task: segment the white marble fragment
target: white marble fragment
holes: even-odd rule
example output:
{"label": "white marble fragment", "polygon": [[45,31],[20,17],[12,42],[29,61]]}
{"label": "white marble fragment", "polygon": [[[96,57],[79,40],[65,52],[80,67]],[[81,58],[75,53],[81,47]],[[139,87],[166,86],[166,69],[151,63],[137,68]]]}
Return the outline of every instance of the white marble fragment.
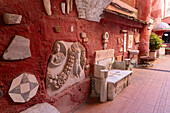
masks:
{"label": "white marble fragment", "polygon": [[18,35],[15,35],[15,36],[12,42],[4,53],[3,55],[3,59],[8,60],[18,60],[25,59],[29,57],[31,57],[30,46],[30,40]]}
{"label": "white marble fragment", "polygon": [[52,15],[51,6],[50,0],[43,0],[44,5],[47,15],[50,16]]}
{"label": "white marble fragment", "polygon": [[65,7],[66,9],[66,4],[65,3],[61,3],[62,13],[65,14],[66,14]]}
{"label": "white marble fragment", "polygon": [[20,24],[22,19],[22,15],[14,14],[7,13],[3,14],[4,23],[7,24]]}
{"label": "white marble fragment", "polygon": [[73,24],[71,27],[71,32],[73,32],[74,31]]}
{"label": "white marble fragment", "polygon": [[57,109],[48,103],[39,103],[41,104],[37,104],[29,108],[24,111],[20,112],[21,113],[60,113]]}

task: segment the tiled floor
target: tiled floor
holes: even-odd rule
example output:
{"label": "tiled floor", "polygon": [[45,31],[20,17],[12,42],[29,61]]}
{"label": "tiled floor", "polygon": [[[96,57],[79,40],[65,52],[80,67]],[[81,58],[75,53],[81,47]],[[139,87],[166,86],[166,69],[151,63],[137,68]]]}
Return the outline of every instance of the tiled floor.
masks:
{"label": "tiled floor", "polygon": [[133,70],[133,73],[132,84],[127,87],[124,91],[120,93],[118,97],[112,101],[109,101],[105,103],[100,103],[98,98],[89,98],[86,102],[86,103],[81,106],[75,113],[170,113],[170,56],[166,56],[162,58],[160,58],[154,62],[154,66],[153,67],[143,68],[137,68]]}

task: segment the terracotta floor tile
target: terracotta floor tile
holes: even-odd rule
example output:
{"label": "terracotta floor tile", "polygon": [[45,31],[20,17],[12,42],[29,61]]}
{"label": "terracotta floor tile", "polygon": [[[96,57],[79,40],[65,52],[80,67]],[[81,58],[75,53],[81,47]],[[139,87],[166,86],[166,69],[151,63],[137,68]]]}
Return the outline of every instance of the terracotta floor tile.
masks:
{"label": "terracotta floor tile", "polygon": [[158,112],[159,113],[164,113],[164,107],[159,107]]}
{"label": "terracotta floor tile", "polygon": [[164,113],[170,113],[170,106],[165,106]]}
{"label": "terracotta floor tile", "polygon": [[142,102],[143,104],[156,105],[157,98],[156,98],[153,96],[148,96],[144,98]]}
{"label": "terracotta floor tile", "polygon": [[138,111],[147,111],[148,113],[152,113],[154,110],[154,106],[152,105],[145,104],[141,104],[141,105]]}

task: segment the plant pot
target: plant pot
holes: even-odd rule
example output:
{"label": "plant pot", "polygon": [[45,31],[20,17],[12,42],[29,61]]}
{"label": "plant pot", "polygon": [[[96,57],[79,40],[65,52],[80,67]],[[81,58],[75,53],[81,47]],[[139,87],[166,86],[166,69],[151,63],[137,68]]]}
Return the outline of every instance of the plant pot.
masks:
{"label": "plant pot", "polygon": [[152,57],[156,58],[157,54],[157,52],[155,51],[150,51],[149,54],[150,57]]}

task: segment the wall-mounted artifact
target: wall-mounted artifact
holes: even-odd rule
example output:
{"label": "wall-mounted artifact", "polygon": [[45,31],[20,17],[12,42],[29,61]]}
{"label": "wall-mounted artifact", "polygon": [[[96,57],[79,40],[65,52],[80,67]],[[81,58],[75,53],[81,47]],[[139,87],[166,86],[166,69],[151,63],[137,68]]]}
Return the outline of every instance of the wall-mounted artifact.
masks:
{"label": "wall-mounted artifact", "polygon": [[15,35],[15,36],[11,43],[7,49],[4,53],[3,55],[3,59],[8,60],[18,60],[25,59],[29,57],[31,57],[30,46],[30,40],[26,38],[22,37],[24,36]]}
{"label": "wall-mounted artifact", "polygon": [[56,32],[58,33],[61,32],[61,27],[60,26],[56,26],[54,27],[55,31]]}
{"label": "wall-mounted artifact", "polygon": [[129,35],[128,40],[128,49],[133,47],[133,35]]}
{"label": "wall-mounted artifact", "polygon": [[88,38],[83,38],[83,42],[86,43],[88,42]]}
{"label": "wall-mounted artifact", "polygon": [[86,33],[85,32],[81,32],[80,34],[81,38],[86,38]]}
{"label": "wall-mounted artifact", "polygon": [[74,30],[73,24],[71,27],[71,32],[75,31]]}
{"label": "wall-mounted artifact", "polygon": [[83,40],[83,42],[86,42],[84,43],[88,42],[88,38],[86,38],[86,33],[85,32],[81,32],[80,35]]}
{"label": "wall-mounted artifact", "polygon": [[52,15],[51,6],[50,0],[43,0],[44,7],[48,16],[51,16]]}
{"label": "wall-mounted artifact", "polygon": [[129,31],[125,30],[120,30],[121,33],[127,33]]}
{"label": "wall-mounted artifact", "polygon": [[139,43],[140,41],[140,34],[138,33],[135,39],[135,43]]}
{"label": "wall-mounted artifact", "polygon": [[61,3],[61,7],[63,15],[64,14],[66,14],[65,7],[66,9],[66,3]]}
{"label": "wall-mounted artifact", "polygon": [[19,113],[60,113],[58,109],[57,109],[53,106],[48,103],[41,103],[37,104],[33,106],[32,106],[29,108]]}
{"label": "wall-mounted artifact", "polygon": [[4,96],[3,95],[3,93],[1,89],[0,91],[0,97]]}
{"label": "wall-mounted artifact", "polygon": [[8,25],[13,24],[20,24],[22,19],[22,15],[14,14],[6,13],[4,14],[3,15],[4,23],[6,24],[10,24]]}
{"label": "wall-mounted artifact", "polygon": [[108,38],[109,40],[109,36],[108,32],[104,32],[103,35],[103,40],[104,46],[104,50],[107,49],[107,43],[109,42]]}
{"label": "wall-mounted artifact", "polygon": [[83,0],[75,0],[76,5],[78,13],[78,18],[82,18],[90,21],[100,22],[101,17],[101,13],[102,14],[104,9],[108,7],[108,5],[113,1],[111,0],[99,0],[101,1],[97,0],[85,0],[87,1]]}
{"label": "wall-mounted artifact", "polygon": [[121,38],[121,42],[123,43],[123,38]]}
{"label": "wall-mounted artifact", "polygon": [[70,12],[70,0],[66,0],[67,8],[67,14],[71,13]]}
{"label": "wall-mounted artifact", "polygon": [[70,13],[73,9],[73,0],[70,0]]}
{"label": "wall-mounted artifact", "polygon": [[119,52],[123,52],[123,47],[121,47],[119,51]]}
{"label": "wall-mounted artifact", "polygon": [[33,97],[36,95],[39,85],[37,80],[35,76],[31,74],[27,73],[24,73],[14,79],[13,80],[8,93],[9,93],[10,96],[14,102],[23,103],[27,102],[28,101]]}
{"label": "wall-mounted artifact", "polygon": [[49,60],[47,71],[46,82],[46,87],[48,95],[51,96],[56,94],[62,91],[72,85],[84,79],[85,78],[85,74],[84,69],[85,71],[86,58],[85,53],[85,49],[81,43],[77,42],[72,42],[56,41],[53,47],[53,48],[50,59]]}
{"label": "wall-mounted artifact", "polygon": [[123,37],[124,35],[124,52],[126,52],[126,45],[127,33],[124,33]]}
{"label": "wall-mounted artifact", "polygon": [[121,42],[121,38],[117,38],[117,43],[120,44]]}

